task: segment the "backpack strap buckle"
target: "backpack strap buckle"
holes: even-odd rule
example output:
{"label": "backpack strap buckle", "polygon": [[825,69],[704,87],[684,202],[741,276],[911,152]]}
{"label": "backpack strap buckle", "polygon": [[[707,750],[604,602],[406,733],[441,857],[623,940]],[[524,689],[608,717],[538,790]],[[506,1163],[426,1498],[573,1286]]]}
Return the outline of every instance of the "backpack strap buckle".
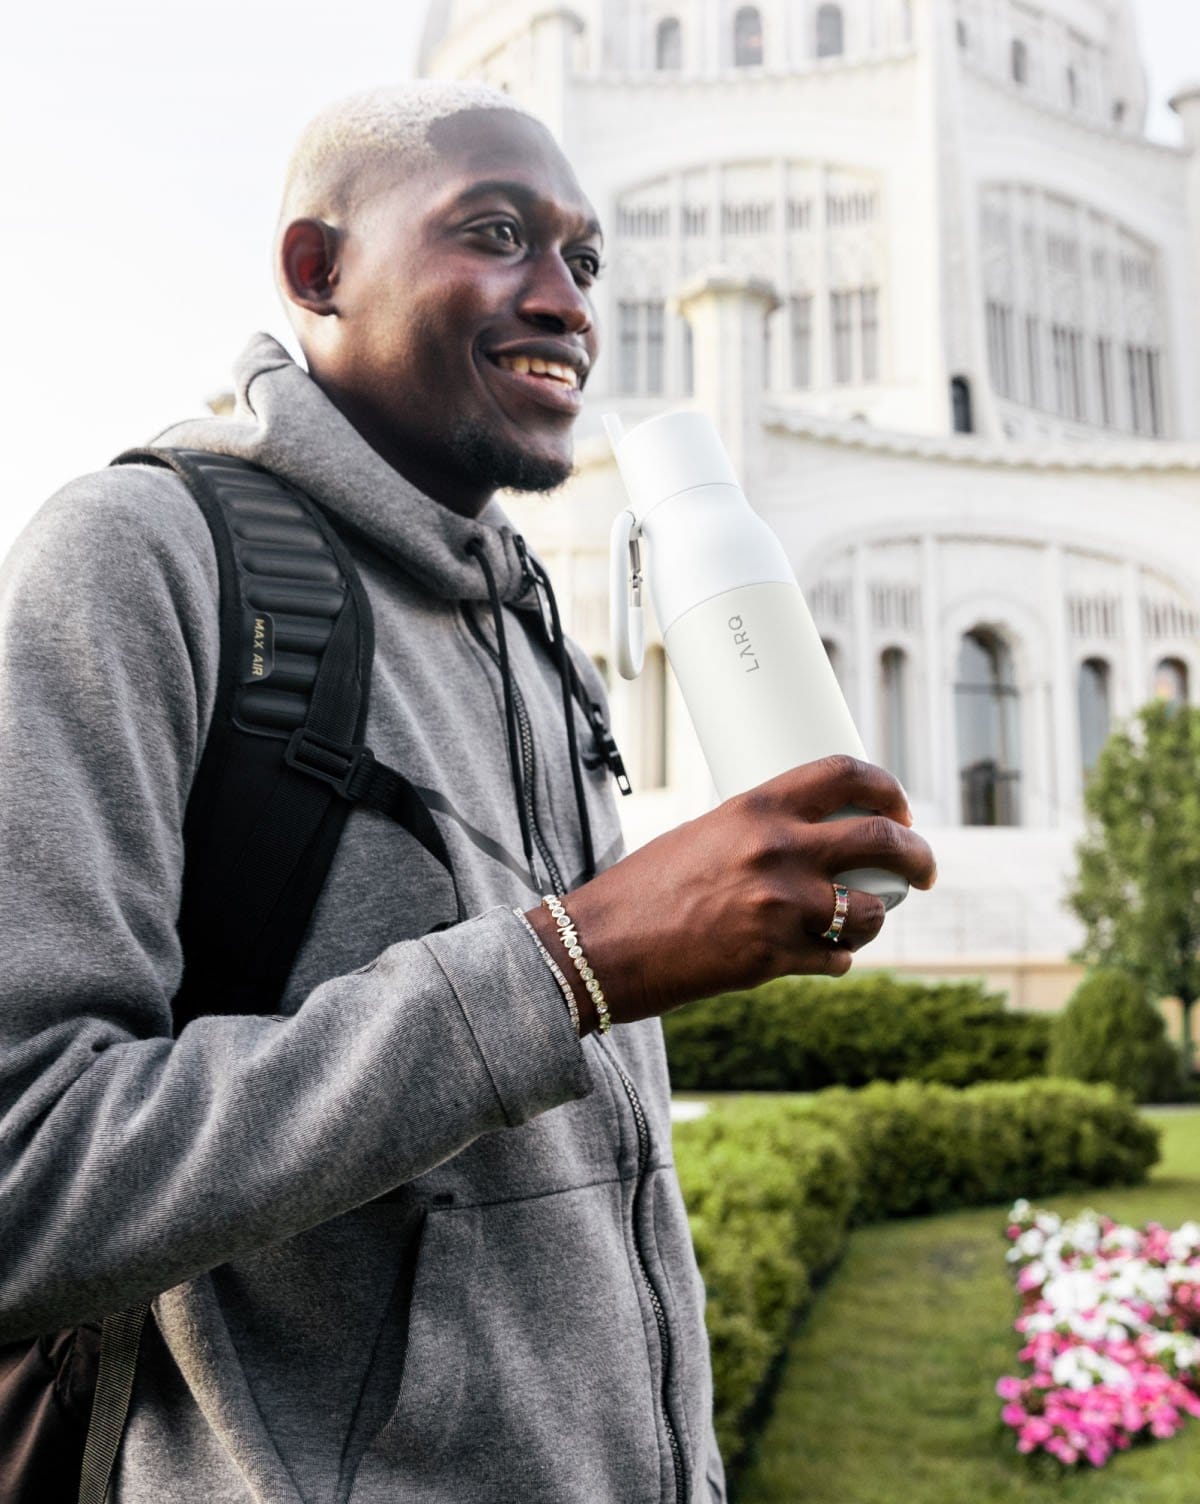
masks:
{"label": "backpack strap buckle", "polygon": [[365,745],[341,744],[301,726],[290,737],[285,754],[286,765],[329,784],[343,797],[351,801],[358,800],[369,783],[375,763],[374,753]]}

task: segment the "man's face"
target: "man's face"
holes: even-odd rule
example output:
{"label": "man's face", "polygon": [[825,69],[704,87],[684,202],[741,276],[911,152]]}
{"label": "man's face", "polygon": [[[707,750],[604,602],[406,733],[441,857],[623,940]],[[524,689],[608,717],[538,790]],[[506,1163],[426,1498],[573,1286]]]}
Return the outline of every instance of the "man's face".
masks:
{"label": "man's face", "polygon": [[598,344],[590,293],[600,264],[601,237],[595,214],[547,130],[525,116],[503,110],[466,112],[435,123],[429,137],[439,156],[435,166],[369,197],[350,218],[335,295],[338,321],[318,377],[372,444],[415,483],[456,510],[475,512],[497,486],[544,491],[564,482],[573,466],[572,430]]}

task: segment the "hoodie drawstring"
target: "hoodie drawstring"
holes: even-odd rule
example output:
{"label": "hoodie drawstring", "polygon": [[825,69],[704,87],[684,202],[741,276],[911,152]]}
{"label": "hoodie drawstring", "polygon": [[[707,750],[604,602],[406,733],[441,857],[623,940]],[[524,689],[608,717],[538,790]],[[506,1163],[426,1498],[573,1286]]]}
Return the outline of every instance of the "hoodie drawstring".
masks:
{"label": "hoodie drawstring", "polygon": [[539,587],[544,590],[551,617],[552,641],[557,663],[575,794],[579,816],[584,858],[584,880],[588,881],[596,874],[592,836],[583,783],[574,716],[572,676],[573,666],[570,661],[555,596],[548,576],[538,561],[528,558],[529,566]]}
{"label": "hoodie drawstring", "polygon": [[[543,568],[522,551],[522,556],[536,587],[545,591],[552,622],[551,644],[560,682],[570,761],[584,857],[584,882],[595,876],[595,860],[590,820],[587,807],[573,711],[573,692],[577,677],[569,657],[556,601],[550,581]],[[484,576],[495,629],[504,695],[509,754],[525,856],[535,880],[532,831],[522,791],[523,774],[510,664],[503,617],[503,605],[482,539],[474,538],[467,544],[467,552],[476,559]]]}
{"label": "hoodie drawstring", "polygon": [[466,551],[476,559],[484,576],[495,628],[503,689],[509,755],[524,852],[532,880],[536,883],[532,833],[523,800],[520,795],[522,767],[511,674],[503,616],[503,609],[493,572],[481,539],[473,537],[467,545]]}

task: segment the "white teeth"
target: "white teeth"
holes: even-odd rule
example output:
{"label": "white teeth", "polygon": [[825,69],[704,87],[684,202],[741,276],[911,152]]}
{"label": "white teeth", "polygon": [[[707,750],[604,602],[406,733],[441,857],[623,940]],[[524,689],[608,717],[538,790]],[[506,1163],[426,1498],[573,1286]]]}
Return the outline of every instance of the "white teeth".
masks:
{"label": "white teeth", "polygon": [[520,374],[532,374],[549,377],[565,384],[574,389],[579,385],[578,374],[572,367],[535,357],[499,355],[496,359],[500,366]]}

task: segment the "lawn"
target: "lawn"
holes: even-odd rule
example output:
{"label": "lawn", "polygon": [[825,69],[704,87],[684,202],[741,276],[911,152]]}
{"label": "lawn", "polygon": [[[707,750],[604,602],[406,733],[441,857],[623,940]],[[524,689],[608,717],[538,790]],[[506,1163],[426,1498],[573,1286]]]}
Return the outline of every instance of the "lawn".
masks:
{"label": "lawn", "polygon": [[[1000,1374],[1016,1371],[1015,1303],[1004,1262],[1003,1207],[875,1225],[855,1231],[844,1260],[820,1295],[790,1350],[769,1421],[735,1496],[738,1504],[1070,1504],[1195,1504],[1200,1495],[1200,1422],[1190,1422],[1178,1437],[1117,1456],[1105,1469],[1066,1475],[1017,1455],[1012,1433],[1001,1426],[993,1386]],[[1171,1226],[1200,1217],[1200,1110],[1150,1113],[1163,1129],[1163,1159],[1146,1186],[1048,1198],[1046,1205],[1067,1215],[1091,1205],[1131,1224],[1155,1220]]]}

